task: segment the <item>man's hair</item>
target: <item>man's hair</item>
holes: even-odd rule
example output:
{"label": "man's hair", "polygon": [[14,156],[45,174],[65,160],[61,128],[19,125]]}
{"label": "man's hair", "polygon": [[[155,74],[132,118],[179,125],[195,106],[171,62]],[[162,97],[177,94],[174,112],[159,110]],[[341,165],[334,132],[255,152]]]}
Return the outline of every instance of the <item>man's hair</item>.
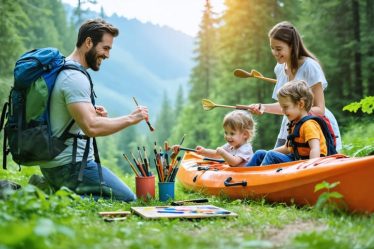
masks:
{"label": "man's hair", "polygon": [[114,37],[118,36],[119,32],[119,30],[113,26],[113,25],[106,22],[105,20],[101,19],[90,19],[83,23],[80,28],[78,34],[78,38],[76,44],[77,49],[79,47],[83,44],[87,37],[91,37],[93,44],[93,46],[95,46],[101,41],[104,34],[107,33],[111,34]]}
{"label": "man's hair", "polygon": [[312,106],[313,102],[313,95],[312,91],[304,80],[294,80],[289,82],[288,82],[280,88],[277,94],[278,98],[281,97],[289,97],[294,104],[295,104],[301,100],[303,100],[305,104],[305,109],[308,113],[309,112]]}
{"label": "man's hair", "polygon": [[255,133],[255,123],[253,119],[251,114],[249,112],[242,110],[236,110],[226,114],[223,120],[223,127],[226,128],[226,127],[236,131],[240,131],[241,132],[245,131],[245,130],[249,132],[249,137],[252,139]]}
{"label": "man's hair", "polygon": [[290,22],[284,21],[277,24],[269,31],[268,36],[270,38],[284,42],[291,48],[291,68],[292,72],[296,71],[299,68],[298,61],[303,56],[312,58],[318,62],[318,60],[315,55],[312,54],[305,46],[298,30]]}

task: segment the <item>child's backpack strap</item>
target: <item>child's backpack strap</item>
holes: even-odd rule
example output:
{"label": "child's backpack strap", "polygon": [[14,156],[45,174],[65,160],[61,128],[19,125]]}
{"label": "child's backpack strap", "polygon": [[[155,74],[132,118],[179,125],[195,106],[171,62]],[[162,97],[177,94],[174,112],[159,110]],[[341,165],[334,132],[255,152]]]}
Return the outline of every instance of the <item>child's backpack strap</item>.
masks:
{"label": "child's backpack strap", "polygon": [[295,137],[300,137],[300,129],[303,124],[307,121],[310,120],[314,120],[318,123],[321,128],[321,129],[326,141],[327,151],[327,155],[320,155],[323,156],[337,154],[337,152],[334,144],[334,140],[326,123],[321,117],[308,115],[308,116],[303,117],[300,121],[296,123],[294,128],[292,134],[289,134],[287,138],[289,145],[293,148],[294,154],[296,160],[304,159],[308,159],[310,157],[304,157],[299,155],[298,148],[302,147],[306,148],[310,147],[309,146],[308,142],[303,143],[299,143],[295,141]]}

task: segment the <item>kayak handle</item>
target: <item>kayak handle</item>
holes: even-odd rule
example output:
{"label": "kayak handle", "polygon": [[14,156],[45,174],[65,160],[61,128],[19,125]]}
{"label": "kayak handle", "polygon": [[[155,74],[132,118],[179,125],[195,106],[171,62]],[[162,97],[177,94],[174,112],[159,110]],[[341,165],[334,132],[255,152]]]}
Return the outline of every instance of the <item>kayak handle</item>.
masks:
{"label": "kayak handle", "polygon": [[228,177],[224,182],[224,184],[226,187],[237,186],[247,186],[247,181],[238,182],[234,183],[229,183],[232,181],[232,177]]}

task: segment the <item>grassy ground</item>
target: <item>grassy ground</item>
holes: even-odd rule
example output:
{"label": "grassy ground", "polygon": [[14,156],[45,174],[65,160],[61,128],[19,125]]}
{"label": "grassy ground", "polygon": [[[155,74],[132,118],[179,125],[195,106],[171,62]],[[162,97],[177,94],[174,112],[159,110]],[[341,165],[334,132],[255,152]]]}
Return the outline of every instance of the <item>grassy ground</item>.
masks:
{"label": "grassy ground", "polygon": [[[96,213],[103,211],[130,210],[131,206],[158,205],[162,204],[156,200],[146,204],[140,201],[129,204],[105,200],[94,201],[89,199],[82,199],[64,188],[51,196],[26,183],[32,174],[40,174],[39,169],[35,168],[23,168],[20,173],[14,168],[7,171],[0,170],[0,179],[9,179],[21,184],[24,188],[12,194],[7,200],[0,200],[0,249],[11,248],[88,248],[92,249],[99,248],[140,248],[144,249],[151,248],[173,249],[180,248],[225,248],[330,248],[374,248],[374,215],[350,214],[340,212],[324,211],[309,207],[300,208],[281,204],[270,204],[262,200],[257,201],[239,200],[230,201],[222,198],[209,197],[209,204],[219,206],[237,213],[239,217],[222,219],[181,220],[175,219],[147,220],[135,215],[130,215],[126,221],[106,223]],[[180,200],[203,197],[197,193],[188,193],[177,184],[176,199]],[[122,176],[125,182],[134,190],[134,176]],[[346,150],[350,149],[352,154],[356,152],[352,149],[357,139],[352,138],[352,144],[346,142]],[[365,128],[366,138],[374,137]]]}

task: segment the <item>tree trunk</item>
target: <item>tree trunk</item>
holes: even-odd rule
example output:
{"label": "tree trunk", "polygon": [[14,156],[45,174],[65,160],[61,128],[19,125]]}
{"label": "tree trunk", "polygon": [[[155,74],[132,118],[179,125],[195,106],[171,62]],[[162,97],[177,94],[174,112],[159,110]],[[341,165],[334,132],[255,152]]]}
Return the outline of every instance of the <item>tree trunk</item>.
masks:
{"label": "tree trunk", "polygon": [[374,59],[374,1],[372,0],[367,0],[366,3],[366,24],[367,30],[366,35],[370,37],[367,41],[368,51],[366,56],[366,60],[370,62],[367,63],[367,95],[374,95],[374,67],[373,63],[369,63]]}
{"label": "tree trunk", "polygon": [[360,26],[359,5],[359,1],[357,0],[352,0],[353,22],[353,31],[355,44],[354,57],[354,81],[355,79],[354,85],[355,83],[354,97],[358,99],[363,97],[363,87],[362,76],[361,69],[362,71],[361,56],[361,49],[360,30]]}

